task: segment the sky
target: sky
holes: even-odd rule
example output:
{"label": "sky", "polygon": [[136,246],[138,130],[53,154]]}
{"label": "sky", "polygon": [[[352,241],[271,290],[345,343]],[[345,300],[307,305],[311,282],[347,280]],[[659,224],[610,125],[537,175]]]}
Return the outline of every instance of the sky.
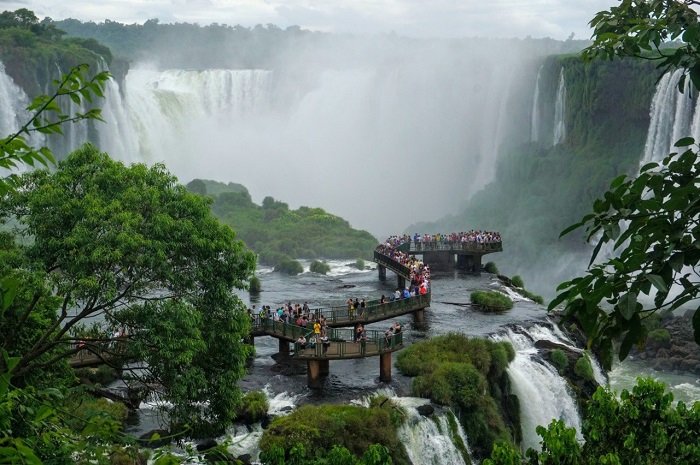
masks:
{"label": "sky", "polygon": [[83,21],[102,22],[106,19],[128,24],[144,22],[149,19],[158,19],[162,23],[196,23],[204,26],[213,23],[252,27],[258,24],[274,24],[282,29],[293,25],[316,31],[362,34],[380,34],[393,33],[410,37],[436,37],[447,38],[468,37],[541,38],[548,37],[565,41],[573,32],[575,39],[588,39],[592,35],[588,23],[596,13],[619,3],[615,0],[89,0],[58,0],[12,1],[0,0],[2,10],[30,9],[41,19],[47,16],[55,20],[74,18]]}

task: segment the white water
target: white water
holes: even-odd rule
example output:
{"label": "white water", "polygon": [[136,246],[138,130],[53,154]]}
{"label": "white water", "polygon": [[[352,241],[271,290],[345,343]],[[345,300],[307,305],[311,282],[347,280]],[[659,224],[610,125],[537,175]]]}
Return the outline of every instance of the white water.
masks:
{"label": "white water", "polygon": [[533,103],[531,123],[531,141],[536,143],[539,139],[540,125],[540,90],[539,88],[542,69],[542,65],[538,71],[536,81],[533,99]]}
{"label": "white water", "polygon": [[560,72],[560,76],[557,93],[555,104],[554,129],[553,144],[554,146],[564,141],[566,134],[565,118],[566,98],[566,88],[563,67]]}
{"label": "white water", "polygon": [[658,83],[652,102],[650,112],[650,124],[645,145],[644,154],[640,163],[640,167],[651,162],[659,162],[670,153],[678,151],[674,146],[676,141],[684,137],[693,136],[700,141],[700,113],[696,110],[698,99],[692,98],[694,93],[690,88],[690,81],[686,80],[683,93],[678,92],[678,84],[683,73],[681,69],[665,74]]}
{"label": "white water", "polygon": [[535,430],[538,425],[548,426],[553,419],[562,419],[567,426],[575,428],[580,439],[581,422],[575,400],[569,391],[566,380],[559,375],[557,370],[538,356],[534,341],[540,339],[546,339],[569,345],[546,327],[536,325],[529,331],[519,326],[517,332],[510,329],[499,338],[509,341],[516,351],[516,356],[507,369],[513,391],[519,397],[523,441],[522,446],[524,450],[531,447],[540,450],[539,439]]}
{"label": "white water", "polygon": [[[455,442],[461,440],[469,452],[467,438],[461,426],[450,410],[443,413],[433,413],[432,418],[422,416],[416,411],[416,407],[427,404],[429,400],[420,398],[399,397],[391,399],[403,407],[407,415],[406,422],[398,429],[398,437],[405,446],[410,459],[414,465],[462,465],[466,463]],[[460,439],[454,438],[449,423],[448,415],[452,417],[457,424],[457,435]]]}

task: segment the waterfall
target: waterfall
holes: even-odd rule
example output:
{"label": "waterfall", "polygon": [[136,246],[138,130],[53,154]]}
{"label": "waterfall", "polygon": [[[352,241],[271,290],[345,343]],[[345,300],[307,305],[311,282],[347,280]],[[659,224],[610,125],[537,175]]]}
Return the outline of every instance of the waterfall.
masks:
{"label": "waterfall", "polygon": [[670,153],[676,151],[674,145],[677,140],[691,135],[700,141],[700,112],[695,110],[696,104],[688,77],[684,85],[684,94],[678,91],[679,82],[684,71],[680,69],[664,74],[657,85],[656,91],[651,103],[650,118],[650,124],[645,145],[644,154],[641,161],[641,166],[651,162],[659,162]]}
{"label": "waterfall", "polygon": [[416,407],[428,403],[428,399],[399,397],[391,399],[404,408],[407,414],[406,422],[399,428],[398,433],[399,438],[406,448],[409,458],[414,465],[462,465],[471,463],[470,453],[466,436],[459,422],[450,410],[433,414],[429,417],[422,416],[416,411]]}
{"label": "waterfall", "polygon": [[536,340],[544,339],[553,341],[573,347],[572,343],[557,330],[553,330],[541,325],[536,325],[528,329],[518,326],[517,330],[509,329],[497,338],[511,343],[516,351],[516,356],[507,369],[513,391],[519,397],[521,410],[521,424],[523,436],[522,448],[526,449],[531,447],[540,450],[540,438],[535,432],[537,425],[548,426],[553,419],[562,419],[568,427],[574,427],[581,439],[581,422],[575,398],[569,390],[566,380],[560,376],[555,368],[540,358],[534,345]]}
{"label": "waterfall", "polygon": [[537,75],[535,88],[533,98],[533,103],[531,123],[531,142],[538,142],[539,138],[540,126],[540,109],[539,105],[540,95],[540,88],[539,90],[541,74],[543,66],[540,66]]}
{"label": "waterfall", "polygon": [[556,145],[564,141],[566,135],[565,118],[566,92],[565,80],[563,67],[560,72],[560,75],[555,105],[554,128],[554,132],[553,145]]}

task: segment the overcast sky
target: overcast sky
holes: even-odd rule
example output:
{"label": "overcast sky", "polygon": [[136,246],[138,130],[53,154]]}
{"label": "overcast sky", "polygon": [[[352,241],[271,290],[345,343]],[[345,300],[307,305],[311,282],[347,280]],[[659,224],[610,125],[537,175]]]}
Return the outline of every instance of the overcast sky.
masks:
{"label": "overcast sky", "polygon": [[395,33],[406,36],[421,37],[523,37],[565,39],[573,32],[576,39],[589,39],[591,34],[587,24],[595,13],[618,3],[618,0],[88,0],[57,0],[13,1],[0,0],[3,10],[30,9],[41,19],[48,16],[56,20],[71,18],[101,22],[107,19],[124,23],[141,23],[154,17],[164,23],[185,22],[203,25],[214,23],[251,27],[257,24],[273,24],[282,28],[293,25],[312,30],[334,32],[365,33]]}

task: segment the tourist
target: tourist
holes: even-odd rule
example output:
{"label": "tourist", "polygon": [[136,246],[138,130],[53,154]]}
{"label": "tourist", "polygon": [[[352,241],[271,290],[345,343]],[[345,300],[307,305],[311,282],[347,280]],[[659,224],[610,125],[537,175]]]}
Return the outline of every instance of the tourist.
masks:
{"label": "tourist", "polygon": [[302,334],[297,340],[296,342],[299,346],[301,350],[304,350],[306,347],[307,340],[306,339]]}
{"label": "tourist", "polygon": [[323,352],[323,356],[326,356],[328,349],[330,346],[330,342],[328,338],[327,333],[323,332],[320,338],[322,345]]}
{"label": "tourist", "polygon": [[318,320],[316,321],[315,321],[313,326],[314,332],[314,333],[317,337],[321,335],[322,327],[321,328],[321,324]]}
{"label": "tourist", "polygon": [[363,317],[366,309],[366,303],[364,298],[363,298],[360,303],[360,317]]}

